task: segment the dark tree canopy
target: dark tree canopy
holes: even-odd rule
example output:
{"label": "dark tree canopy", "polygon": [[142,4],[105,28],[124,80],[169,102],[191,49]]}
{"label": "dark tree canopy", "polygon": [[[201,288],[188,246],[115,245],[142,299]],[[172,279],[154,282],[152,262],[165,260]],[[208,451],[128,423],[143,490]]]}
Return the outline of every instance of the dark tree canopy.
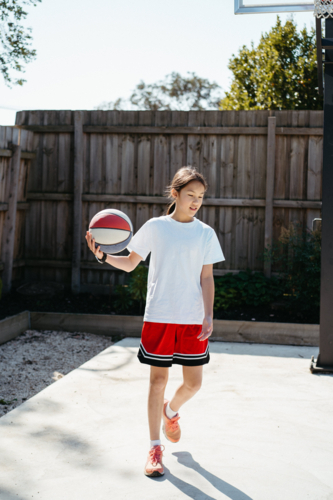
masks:
{"label": "dark tree canopy", "polygon": [[161,81],[151,84],[147,84],[142,81],[137,85],[128,101],[122,98],[109,102],[102,103],[97,109],[124,109],[128,102],[132,108],[143,110],[193,110],[218,109],[221,98],[219,91],[220,88],[218,84],[197,76],[194,72],[190,73],[185,77],[176,72],[172,72]]}
{"label": "dark tree canopy", "polygon": [[24,27],[20,22],[26,18],[27,13],[24,9],[24,5],[35,5],[42,0],[0,0],[0,70],[7,85],[16,84],[21,85],[26,81],[21,78],[13,80],[12,72],[24,72],[23,64],[31,61],[36,55],[35,49],[31,49],[31,29]]}
{"label": "dark tree canopy", "polygon": [[233,75],[230,91],[226,93],[220,104],[220,109],[246,110],[253,109],[288,109],[317,110],[322,109],[323,105],[322,97],[318,93],[316,50],[315,30],[312,28],[309,33],[305,27],[299,33],[293,19],[287,20],[284,27],[278,15],[276,25],[267,33],[263,34],[257,47],[252,43],[250,48],[243,46],[239,51],[238,56],[233,55],[228,66]]}

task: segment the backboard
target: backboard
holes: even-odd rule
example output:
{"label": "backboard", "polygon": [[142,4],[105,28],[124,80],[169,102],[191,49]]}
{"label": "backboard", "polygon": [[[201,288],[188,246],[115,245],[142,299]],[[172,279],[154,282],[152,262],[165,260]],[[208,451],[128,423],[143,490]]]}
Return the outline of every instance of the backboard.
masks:
{"label": "backboard", "polygon": [[304,12],[309,11],[309,12],[314,10],[314,0],[280,0],[279,4],[272,0],[255,0],[255,4],[252,0],[234,0],[234,14],[247,14],[270,13],[297,12]]}

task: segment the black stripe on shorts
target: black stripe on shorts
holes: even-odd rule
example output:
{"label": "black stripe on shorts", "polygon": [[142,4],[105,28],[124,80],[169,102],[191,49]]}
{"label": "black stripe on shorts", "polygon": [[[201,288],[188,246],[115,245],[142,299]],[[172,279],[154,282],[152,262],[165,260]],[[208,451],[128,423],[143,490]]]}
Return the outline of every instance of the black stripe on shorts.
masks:
{"label": "black stripe on shorts", "polygon": [[178,353],[174,353],[173,356],[173,364],[177,364],[185,366],[199,366],[208,363],[210,359],[209,350],[208,344],[205,353],[201,354],[196,354],[192,355],[186,354],[186,355]]}
{"label": "black stripe on shorts", "polygon": [[209,363],[210,358],[208,345],[205,353],[201,354],[185,355],[186,354],[175,353],[172,355],[159,355],[148,353],[143,346],[141,342],[137,356],[140,362],[146,364],[153,366],[164,367],[171,367],[173,363],[185,366],[198,366]]}
{"label": "black stripe on shorts", "polygon": [[137,356],[140,362],[146,364],[148,364],[152,366],[165,367],[171,367],[172,365],[172,355],[159,355],[148,353],[144,348],[142,343],[140,343],[139,351]]}

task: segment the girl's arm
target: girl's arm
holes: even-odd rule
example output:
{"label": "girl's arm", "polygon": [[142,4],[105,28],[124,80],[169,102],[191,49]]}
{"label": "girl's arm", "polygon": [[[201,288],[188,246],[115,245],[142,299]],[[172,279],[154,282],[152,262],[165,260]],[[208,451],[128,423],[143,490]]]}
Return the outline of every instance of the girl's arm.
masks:
{"label": "girl's arm", "polygon": [[107,255],[106,262],[111,265],[115,267],[123,270],[129,272],[133,271],[137,266],[142,259],[138,254],[133,251],[127,256],[116,256],[108,254]]}
{"label": "girl's arm", "polygon": [[204,308],[205,312],[205,316],[209,316],[209,317],[213,318],[213,312],[214,298],[215,290],[213,274],[213,264],[208,264],[203,266],[201,274],[201,281],[200,279],[203,294]]}
{"label": "girl's arm", "polygon": [[[105,262],[119,269],[121,269],[127,272],[130,272],[134,270],[142,259],[140,255],[139,255],[133,251],[127,256],[116,256],[108,254]],[[92,237],[92,234],[87,230],[86,236],[87,244],[91,251],[100,259],[103,257],[103,253],[100,249],[100,245],[95,249],[95,241]]]}
{"label": "girl's arm", "polygon": [[198,337],[201,341],[205,340],[212,334],[213,328],[213,310],[215,289],[213,273],[213,264],[208,264],[203,266],[201,274],[200,281],[202,289],[205,314],[202,331]]}

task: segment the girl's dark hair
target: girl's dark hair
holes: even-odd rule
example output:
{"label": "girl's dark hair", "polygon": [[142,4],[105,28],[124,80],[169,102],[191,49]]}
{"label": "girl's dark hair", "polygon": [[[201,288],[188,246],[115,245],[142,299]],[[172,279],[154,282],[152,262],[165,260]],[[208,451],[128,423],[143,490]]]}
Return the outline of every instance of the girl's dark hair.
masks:
{"label": "girl's dark hair", "polygon": [[167,210],[165,215],[169,215],[175,210],[176,204],[176,200],[172,197],[171,192],[173,188],[178,192],[188,184],[192,181],[197,181],[201,182],[204,187],[205,191],[209,188],[203,175],[197,171],[195,167],[189,166],[184,166],[179,169],[174,176],[172,180],[171,184],[166,187],[165,192],[166,196],[170,199],[171,203],[168,205]]}

